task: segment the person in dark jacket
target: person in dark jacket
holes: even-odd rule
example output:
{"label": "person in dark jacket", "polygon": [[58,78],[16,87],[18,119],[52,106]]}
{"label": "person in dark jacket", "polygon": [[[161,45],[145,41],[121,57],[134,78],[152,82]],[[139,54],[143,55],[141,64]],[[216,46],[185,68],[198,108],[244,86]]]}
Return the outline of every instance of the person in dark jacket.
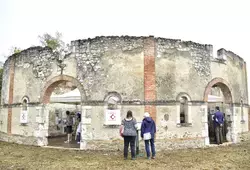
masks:
{"label": "person in dark jacket", "polygon": [[[148,112],[147,111],[144,115],[144,118],[141,125],[141,137],[144,138],[145,145],[145,149],[147,154],[147,158],[150,159],[150,152],[149,143],[150,141],[152,155],[152,159],[155,159],[155,154],[156,156],[155,149],[154,139],[156,131],[156,126],[154,121],[150,116]],[[147,135],[147,140],[146,138]],[[148,136],[149,134],[149,138]]]}
{"label": "person in dark jacket", "polygon": [[127,159],[128,155],[128,148],[130,144],[131,153],[131,157],[133,161],[135,158],[135,142],[137,134],[136,129],[137,131],[137,123],[135,118],[133,118],[132,111],[128,111],[127,114],[126,118],[122,120],[122,122],[123,130],[122,135],[124,139],[124,159]]}
{"label": "person in dark jacket", "polygon": [[73,119],[71,115],[70,116],[70,111],[66,111],[66,115],[67,115],[65,124],[66,124],[67,135],[68,139],[67,137],[68,140],[64,142],[66,143],[70,143],[72,140],[72,134],[73,130],[72,129],[73,123]]}
{"label": "person in dark jacket", "polygon": [[213,118],[214,122],[215,130],[216,140],[217,144],[222,144],[223,142],[223,137],[222,130],[224,122],[224,116],[222,112],[220,112],[220,110],[218,106],[216,107],[216,111]]}

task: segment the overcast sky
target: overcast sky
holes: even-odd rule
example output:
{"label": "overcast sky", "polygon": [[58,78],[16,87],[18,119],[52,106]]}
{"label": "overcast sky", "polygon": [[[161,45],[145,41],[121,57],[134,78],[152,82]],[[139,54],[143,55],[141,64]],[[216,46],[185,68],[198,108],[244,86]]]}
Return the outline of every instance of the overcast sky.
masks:
{"label": "overcast sky", "polygon": [[144,36],[153,35],[157,37],[162,37],[189,40],[201,43],[214,45],[214,51],[222,47],[236,53],[246,60],[248,55],[250,54],[249,50],[250,28],[250,5],[248,0],[150,0],[73,0],[0,0],[0,60],[4,61],[3,55],[8,55],[11,47],[14,46],[24,49],[32,45],[39,45],[38,35],[41,35],[46,32],[53,34],[57,31],[63,33],[63,39],[66,43],[76,39],[90,38],[102,35],[123,35]]}
{"label": "overcast sky", "polygon": [[5,61],[4,55],[8,55],[12,46],[19,47],[23,49],[30,47],[32,45],[39,45],[38,35],[41,35],[46,32],[53,34],[57,31],[63,33],[63,40],[68,43],[72,40],[88,38],[104,35],[120,35],[143,36],[153,35],[157,37],[161,37],[188,40],[205,44],[212,44],[214,47],[214,54],[220,48],[224,48],[230,50],[239,55],[247,61],[250,66],[249,52],[250,42],[249,44],[250,34],[250,5],[248,0],[150,0],[73,0],[0,0],[0,61]]}
{"label": "overcast sky", "polygon": [[236,53],[246,60],[248,55],[250,54],[249,50],[250,28],[250,5],[248,0],[177,0],[173,0],[169,1],[165,0],[123,0],[46,0],[0,0],[0,60],[5,61],[4,55],[8,55],[12,46],[19,47],[23,49],[27,48],[32,45],[39,45],[38,35],[41,35],[46,32],[53,34],[57,31],[63,33],[63,41],[68,42],[76,39],[91,38],[102,35],[123,35],[144,36],[153,35],[157,37],[162,37],[189,40],[201,43],[214,45],[214,51],[222,47]]}

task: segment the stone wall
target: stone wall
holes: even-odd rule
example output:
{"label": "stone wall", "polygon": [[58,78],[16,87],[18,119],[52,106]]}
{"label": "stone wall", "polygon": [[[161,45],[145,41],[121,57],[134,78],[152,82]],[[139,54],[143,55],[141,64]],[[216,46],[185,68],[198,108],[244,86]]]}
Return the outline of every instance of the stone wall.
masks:
{"label": "stone wall", "polygon": [[242,133],[239,133],[238,137],[238,141],[241,141],[239,142],[250,140],[250,132],[246,132]]}
{"label": "stone wall", "polygon": [[241,58],[237,55],[229,51],[224,50],[226,49],[222,49],[218,51],[218,57],[212,60],[211,69],[212,74],[212,78],[219,77],[221,77],[229,83],[230,87],[228,87],[232,89],[233,102],[236,103],[240,103],[241,99],[242,99],[244,104],[248,104],[248,96],[247,81],[246,64],[242,58]]}
{"label": "stone wall", "polygon": [[[143,38],[137,37],[98,37],[94,39],[73,41],[72,43],[72,55],[75,56],[77,63],[77,78],[81,83],[84,87],[86,95],[89,100],[103,100],[105,95],[109,92],[116,91],[121,95],[123,100],[144,99],[143,90]],[[101,89],[98,87],[102,87]]]}
{"label": "stone wall", "polygon": [[162,38],[156,38],[157,46],[157,52],[156,65],[157,81],[156,79],[157,87],[157,100],[176,100],[177,95],[182,92],[189,94],[193,100],[197,100],[202,101],[204,90],[207,84],[211,79],[211,72],[210,68],[212,53],[212,45],[203,45],[191,42],[187,42],[179,40],[166,39]]}
{"label": "stone wall", "polygon": [[[29,138],[35,137],[41,138],[41,144],[45,136],[52,135],[52,122],[54,112],[48,104],[50,95],[54,88],[60,83],[69,81],[81,91],[81,112],[85,106],[89,107],[88,111],[84,113],[83,139],[93,148],[98,141],[105,141],[102,146],[119,141],[119,126],[104,126],[104,112],[107,107],[106,97],[116,94],[119,99],[118,106],[124,118],[128,110],[132,110],[137,120],[141,123],[144,111],[149,111],[157,123],[157,142],[167,141],[164,147],[177,147],[170,142],[180,140],[178,144],[182,147],[201,146],[207,144],[207,111],[206,96],[214,82],[223,84],[230,90],[234,111],[234,134],[246,132],[248,125],[247,110],[248,106],[246,64],[243,59],[231,52],[223,49],[218,51],[218,56],[213,56],[213,45],[205,45],[187,41],[149,37],[109,36],[111,37],[98,37],[91,39],[71,41],[70,51],[63,56],[47,47],[32,47],[12,56],[6,61],[4,66],[2,95],[1,100],[2,105],[0,131],[14,136],[19,135]],[[180,126],[180,97],[183,95],[188,98],[189,119],[188,126]],[[29,122],[26,126],[20,126],[19,119],[24,97],[28,98]],[[236,111],[242,99],[245,123],[241,121],[241,114]],[[36,120],[43,114],[43,122]]]}
{"label": "stone wall", "polygon": [[37,146],[38,145],[37,143],[37,139],[38,138],[34,137],[19,135],[11,135],[11,136],[5,133],[1,132],[0,133],[0,141],[10,142],[11,143],[15,143],[27,145],[33,145]]}
{"label": "stone wall", "polygon": [[[161,139],[156,140],[155,143],[156,151],[160,151],[176,149],[198,148],[200,148],[205,146],[204,138],[186,138],[182,140],[175,139],[175,140],[164,139],[160,140]],[[124,147],[123,144],[123,139],[120,137],[119,139],[109,140],[103,140],[87,141],[87,148],[85,149],[94,150],[101,150],[118,151],[122,151]],[[145,155],[145,144],[143,140],[139,140],[139,149],[140,153],[144,153]]]}

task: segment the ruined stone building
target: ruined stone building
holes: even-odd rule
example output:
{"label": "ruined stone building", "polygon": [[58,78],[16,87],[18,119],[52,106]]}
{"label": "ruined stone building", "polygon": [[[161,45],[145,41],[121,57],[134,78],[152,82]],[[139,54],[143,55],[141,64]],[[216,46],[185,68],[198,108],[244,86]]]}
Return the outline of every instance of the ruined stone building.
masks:
{"label": "ruined stone building", "polygon": [[[248,97],[246,63],[242,58],[230,51],[223,49],[218,50],[216,56],[213,55],[213,46],[172,39],[150,37],[132,37],[126,36],[118,37],[98,37],[91,39],[71,41],[70,50],[66,55],[59,55],[47,47],[32,47],[11,56],[5,61],[4,68],[1,101],[0,124],[0,140],[19,143],[45,146],[49,144],[48,139],[52,134],[50,124],[53,120],[57,111],[51,101],[51,94],[61,83],[70,82],[72,89],[77,88],[80,93],[79,100],[70,109],[80,111],[82,118],[81,149],[115,149],[123,147],[122,139],[119,135],[119,124],[125,116],[127,111],[131,110],[138,123],[142,121],[144,112],[148,111],[156,122],[157,127],[156,144],[157,149],[192,147],[201,147],[213,143],[211,134],[213,133],[211,119],[215,106],[219,106],[225,115],[226,123],[224,130],[225,140],[232,142],[238,142],[242,133],[248,131]],[[109,110],[116,111],[108,118]],[[63,107],[59,106],[59,110]]]}

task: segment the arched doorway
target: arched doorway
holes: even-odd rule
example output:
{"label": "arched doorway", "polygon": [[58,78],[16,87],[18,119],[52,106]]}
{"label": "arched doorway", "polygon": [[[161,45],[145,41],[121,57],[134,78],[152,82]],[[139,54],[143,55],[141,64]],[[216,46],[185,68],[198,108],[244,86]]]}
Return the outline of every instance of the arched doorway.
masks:
{"label": "arched doorway", "polygon": [[224,122],[223,130],[224,142],[229,141],[227,142],[232,141],[232,128],[233,112],[233,108],[232,103],[233,105],[232,90],[228,82],[221,78],[215,78],[211,81],[210,81],[206,87],[204,94],[204,101],[207,102],[208,117],[208,129],[209,143],[211,144],[216,143],[214,126],[213,117],[216,110],[215,109],[216,106],[219,106],[220,110],[224,115],[225,119],[225,124]]}
{"label": "arched doorway", "polygon": [[[78,80],[73,77],[65,75],[59,75],[49,80],[45,85],[41,93],[40,101],[43,105],[42,110],[44,117],[44,122],[39,126],[43,126],[43,129],[47,131],[46,135],[47,145],[53,146],[66,147],[70,147],[79,148],[80,144],[76,140],[77,132],[76,134],[77,127],[79,123],[78,121],[81,116],[78,115],[82,113],[82,104],[85,99],[85,95],[84,90],[82,86]],[[68,112],[69,112],[74,121],[73,122],[73,128],[72,139],[70,143],[65,143],[67,140],[66,126],[65,122]]]}

